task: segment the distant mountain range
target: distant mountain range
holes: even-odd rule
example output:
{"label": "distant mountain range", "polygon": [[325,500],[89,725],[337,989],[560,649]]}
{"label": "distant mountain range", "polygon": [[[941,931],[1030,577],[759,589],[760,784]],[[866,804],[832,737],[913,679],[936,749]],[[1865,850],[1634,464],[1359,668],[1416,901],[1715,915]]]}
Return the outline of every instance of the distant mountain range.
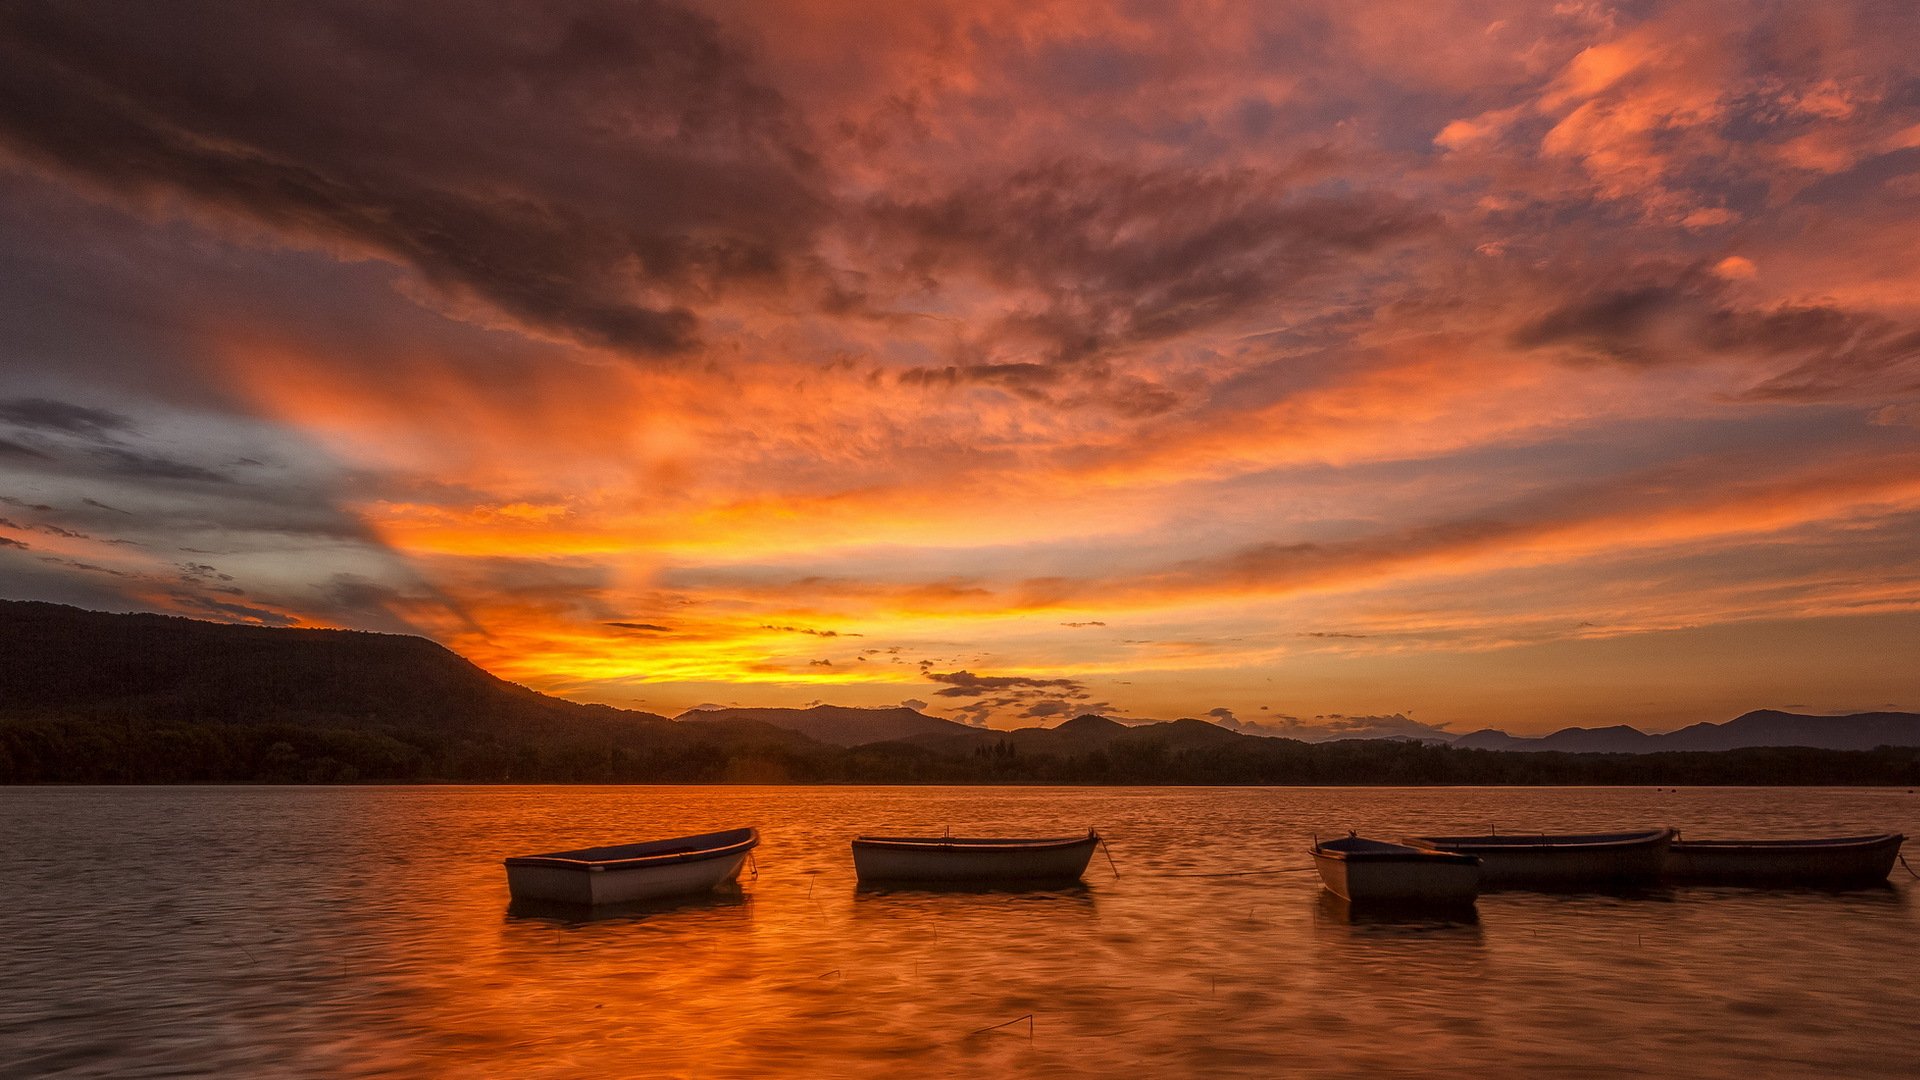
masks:
{"label": "distant mountain range", "polygon": [[1596,728],[1567,728],[1542,737],[1517,737],[1492,728],[1474,732],[1451,741],[1454,748],[1511,751],[1556,751],[1576,753],[1648,753],[1668,751],[1716,751],[1763,747],[1807,747],[1832,750],[1870,750],[1880,746],[1920,746],[1920,713],[1878,712],[1833,716],[1804,715],[1774,710],[1755,710],[1721,724],[1703,722],[1668,733],[1649,734],[1625,725]]}
{"label": "distant mountain range", "polygon": [[699,708],[682,713],[674,719],[684,723],[708,724],[734,722],[758,722],[793,731],[825,744],[848,747],[879,742],[922,738],[962,736],[980,731],[961,723],[933,717],[906,706],[886,708],[857,708],[822,704],[807,709],[760,707]]}
{"label": "distant mountain range", "polygon": [[[1440,745],[1421,740],[1347,740],[1318,743],[1236,732],[1199,718],[1133,725],[1089,714],[1046,728],[988,731],[902,707],[716,708],[691,711],[673,720],[652,713],[565,701],[498,679],[436,643],[417,637],[349,631],[239,626],[148,614],[110,614],[45,603],[0,601],[0,782],[330,782],[438,779],[491,781],[977,783],[1920,783],[1920,756],[1908,750],[1863,754],[1880,746],[1920,747],[1920,715],[1889,712],[1818,718],[1768,710],[1658,736],[1628,728],[1568,729],[1536,740],[1483,730]],[[1732,751],[1703,760],[1640,756],[1664,750]],[[1456,750],[1566,750],[1566,757]],[[1776,754],[1751,747],[1816,747]]]}
{"label": "distant mountain range", "polygon": [[[817,741],[847,748],[894,740],[938,751],[966,751],[984,742],[1006,741],[1017,750],[1035,752],[1083,752],[1121,741],[1155,739],[1178,746],[1231,742],[1245,736],[1198,718],[1129,726],[1098,715],[1084,715],[1051,728],[1025,728],[1008,731],[984,729],[934,717],[905,706],[873,709],[821,705],[810,708],[713,708],[687,711],[674,719],[684,723],[755,722],[795,731]],[[1568,728],[1543,737],[1519,737],[1488,728],[1452,739],[1419,740],[1465,749],[1583,753],[1649,753],[1665,751],[1705,751],[1794,746],[1836,750],[1870,750],[1880,746],[1920,746],[1920,713],[1881,712],[1836,716],[1815,716],[1760,709],[1721,724],[1703,722],[1671,733],[1649,734],[1625,725],[1597,728]]]}
{"label": "distant mountain range", "polygon": [[894,741],[941,753],[968,753],[980,747],[1004,744],[1017,753],[1082,753],[1120,743],[1156,742],[1171,748],[1235,743],[1248,738],[1207,721],[1192,719],[1132,725],[1089,713],[1050,728],[986,729],[930,716],[907,706],[869,709],[822,705],[806,709],[776,708],[713,708],[687,711],[675,718],[682,722],[753,721],[786,728],[831,745],[853,747]]}

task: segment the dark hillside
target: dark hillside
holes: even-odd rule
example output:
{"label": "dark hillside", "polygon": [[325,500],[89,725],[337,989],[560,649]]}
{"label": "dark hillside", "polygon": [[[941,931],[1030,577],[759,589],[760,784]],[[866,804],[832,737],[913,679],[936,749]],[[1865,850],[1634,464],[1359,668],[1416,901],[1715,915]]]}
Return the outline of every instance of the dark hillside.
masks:
{"label": "dark hillside", "polygon": [[109,614],[44,603],[0,601],[0,781],[136,781],[366,779],[711,779],[723,775],[731,756],[761,747],[797,748],[816,745],[798,733],[744,720],[694,727],[649,713],[564,701],[494,677],[456,654],[424,638],[350,631],[237,626],[149,614]]}
{"label": "dark hillside", "polygon": [[565,702],[497,678],[425,638],[353,631],[236,626],[151,614],[105,614],[52,604],[0,601],[0,715],[150,716],[182,721],[315,724],[332,723],[468,734],[553,732],[589,723],[668,729],[671,722],[654,714]]}

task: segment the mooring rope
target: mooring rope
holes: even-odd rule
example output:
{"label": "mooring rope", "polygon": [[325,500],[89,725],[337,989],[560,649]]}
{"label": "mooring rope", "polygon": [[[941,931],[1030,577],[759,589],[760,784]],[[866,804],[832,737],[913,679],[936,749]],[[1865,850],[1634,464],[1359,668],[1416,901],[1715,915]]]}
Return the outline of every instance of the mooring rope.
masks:
{"label": "mooring rope", "polygon": [[1920,873],[1916,873],[1913,869],[1907,862],[1903,854],[1897,854],[1897,858],[1901,866],[1912,876],[1917,880],[1920,880]]}
{"label": "mooring rope", "polygon": [[1311,865],[1276,869],[1230,872],[1174,873],[1152,875],[1159,877],[1182,878],[1215,878],[1249,876],[1258,876],[1293,873],[1312,872],[1318,868]]}
{"label": "mooring rope", "polygon": [[1033,1039],[1033,1027],[1034,1015],[1030,1013],[1020,1017],[998,1024],[978,1029],[969,1033],[970,1036],[981,1034],[997,1030],[1025,1021],[1029,1027],[1029,1039]]}

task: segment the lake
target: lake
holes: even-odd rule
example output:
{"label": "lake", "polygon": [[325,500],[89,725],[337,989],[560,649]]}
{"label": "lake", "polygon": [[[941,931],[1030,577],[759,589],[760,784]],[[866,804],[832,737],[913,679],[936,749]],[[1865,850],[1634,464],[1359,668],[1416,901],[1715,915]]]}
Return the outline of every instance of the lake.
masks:
{"label": "lake", "polygon": [[[1591,830],[1674,824],[1693,837],[1920,831],[1920,796],[1903,789],[1231,789],[460,787],[389,788],[0,788],[0,1075],[7,1076],[1002,1076],[1507,1076],[1910,1077],[1920,1070],[1920,926],[1913,879],[1897,864],[1888,887],[1841,893],[1684,888],[1635,897],[1501,893],[1483,896],[1471,921],[1358,921],[1303,868],[1312,834]],[[509,914],[502,856],[753,824],[765,838],[740,892],[668,910],[591,920]],[[971,894],[856,890],[847,842],[858,831],[1072,834],[1094,826],[1109,838],[1114,869],[1098,854],[1082,889]]]}

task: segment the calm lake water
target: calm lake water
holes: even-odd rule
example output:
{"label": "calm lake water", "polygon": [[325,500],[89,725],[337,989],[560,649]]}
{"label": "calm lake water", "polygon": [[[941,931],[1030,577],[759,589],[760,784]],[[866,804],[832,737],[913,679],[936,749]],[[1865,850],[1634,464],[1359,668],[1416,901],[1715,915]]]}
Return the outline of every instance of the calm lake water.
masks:
{"label": "calm lake water", "polygon": [[[1550,789],[416,788],[0,789],[0,1076],[1094,1076],[1547,1076],[1910,1077],[1920,1071],[1920,914],[1905,870],[1887,888],[1837,894],[1685,888],[1641,898],[1503,893],[1483,897],[1474,922],[1357,922],[1307,873],[1195,876],[1304,866],[1310,834],[1570,830],[1676,824],[1695,836],[1920,831],[1920,796],[1903,790]],[[744,824],[763,829],[757,874],[736,895],[660,912],[587,922],[509,914],[501,856]],[[1098,856],[1082,889],[1021,895],[856,891],[846,840],[858,831],[959,832],[1072,833],[1094,825],[1109,837],[1119,876]]]}

